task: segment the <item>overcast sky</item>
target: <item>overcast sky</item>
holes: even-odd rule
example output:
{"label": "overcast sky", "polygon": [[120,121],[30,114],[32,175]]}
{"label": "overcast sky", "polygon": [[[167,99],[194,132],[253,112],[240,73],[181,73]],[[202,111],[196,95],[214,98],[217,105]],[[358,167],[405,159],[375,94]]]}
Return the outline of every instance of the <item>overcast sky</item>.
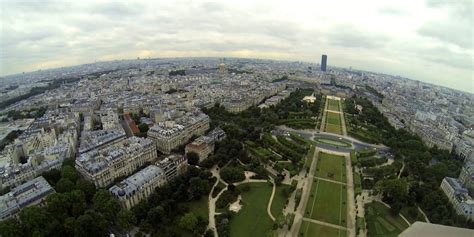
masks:
{"label": "overcast sky", "polygon": [[0,50],[0,76],[42,69],[108,60],[152,57],[199,56],[242,57],[299,60],[319,63],[321,54],[328,54],[328,65],[354,68],[397,75],[441,85],[474,93],[473,60],[474,56],[473,41],[473,16],[474,0],[408,0],[404,1],[358,0],[340,1],[336,0],[312,1],[283,0],[251,1],[246,0],[226,1],[176,1],[168,0],[135,2],[131,1],[10,1],[0,0]]}

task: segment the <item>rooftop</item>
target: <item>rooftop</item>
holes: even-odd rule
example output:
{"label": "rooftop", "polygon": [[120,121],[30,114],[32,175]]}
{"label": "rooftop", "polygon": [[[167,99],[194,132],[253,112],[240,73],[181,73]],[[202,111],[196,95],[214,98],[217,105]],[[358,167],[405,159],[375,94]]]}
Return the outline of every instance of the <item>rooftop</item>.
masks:
{"label": "rooftop", "polygon": [[128,155],[132,155],[140,154],[143,150],[145,148],[153,145],[153,141],[149,139],[137,137],[131,137],[124,140],[109,146],[105,147],[101,149],[95,149],[91,151],[81,154],[76,160],[76,164],[91,173],[96,173],[102,170],[111,165],[113,165],[114,161],[119,160],[124,158]]}
{"label": "rooftop", "polygon": [[159,176],[164,175],[162,169],[154,165],[150,165],[145,168],[130,176],[121,182],[113,186],[108,190],[118,197],[128,196],[132,194],[137,190],[143,187],[147,183],[151,181],[155,178]]}
{"label": "rooftop", "polygon": [[54,192],[54,190],[44,178],[40,176],[14,188],[8,193],[0,197],[0,219],[7,217],[17,212],[22,208],[27,206],[41,199]]}

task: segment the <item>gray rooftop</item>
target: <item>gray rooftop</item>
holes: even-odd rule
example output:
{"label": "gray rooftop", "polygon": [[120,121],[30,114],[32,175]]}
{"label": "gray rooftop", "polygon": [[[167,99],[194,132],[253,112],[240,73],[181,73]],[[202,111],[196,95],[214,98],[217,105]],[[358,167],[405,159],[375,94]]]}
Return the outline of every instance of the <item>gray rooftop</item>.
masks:
{"label": "gray rooftop", "polygon": [[147,183],[151,181],[155,178],[159,176],[164,175],[162,169],[154,165],[150,165],[145,168],[130,176],[121,182],[113,186],[109,190],[110,192],[119,197],[128,196],[141,188]]}
{"label": "gray rooftop", "polygon": [[40,176],[14,188],[8,193],[0,197],[0,219],[2,219],[18,212],[20,209],[30,205],[54,192],[54,190],[44,178]]}

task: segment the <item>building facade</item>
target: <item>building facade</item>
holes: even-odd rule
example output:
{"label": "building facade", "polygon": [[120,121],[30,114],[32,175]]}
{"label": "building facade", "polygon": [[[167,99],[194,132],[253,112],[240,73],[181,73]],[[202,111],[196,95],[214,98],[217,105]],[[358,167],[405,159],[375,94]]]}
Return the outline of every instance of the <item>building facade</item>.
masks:
{"label": "building facade", "polygon": [[122,207],[129,209],[139,203],[140,201],[145,200],[154,192],[156,188],[165,185],[167,181],[164,171],[156,165],[150,165],[145,168],[130,176],[121,182],[112,186],[109,190],[119,201]]}
{"label": "building facade", "polygon": [[195,114],[186,116],[177,121],[170,121],[161,122],[150,128],[148,132],[148,137],[152,139],[156,143],[157,149],[161,152],[165,154],[170,154],[171,151],[176,148],[187,143],[192,136],[197,135],[203,135],[209,128],[209,118],[205,113],[200,112]]}
{"label": "building facade", "polygon": [[55,191],[44,178],[40,176],[14,188],[8,193],[0,197],[0,220],[6,219],[16,215],[22,208],[29,206],[35,205],[39,205],[43,204],[46,198]]}
{"label": "building facade", "polygon": [[171,155],[160,161],[156,163],[157,166],[161,168],[164,172],[167,180],[169,181],[182,174],[187,171],[187,160],[185,156],[179,155]]}
{"label": "building facade", "polygon": [[326,71],[327,63],[327,55],[322,55],[321,62],[321,71],[325,72]]}
{"label": "building facade", "polygon": [[138,168],[142,166],[147,162],[153,162],[157,157],[156,147],[153,141],[147,138],[131,137],[116,143],[115,143],[100,149],[95,149],[80,155],[76,160],[76,168],[85,178],[96,185],[96,187],[105,187],[112,183],[116,178],[130,175],[132,173]]}
{"label": "building facade", "polygon": [[474,219],[474,201],[469,194],[467,189],[463,187],[459,180],[455,178],[445,177],[442,182],[440,187],[448,198],[451,204],[452,204],[458,215],[462,215],[469,219]]}

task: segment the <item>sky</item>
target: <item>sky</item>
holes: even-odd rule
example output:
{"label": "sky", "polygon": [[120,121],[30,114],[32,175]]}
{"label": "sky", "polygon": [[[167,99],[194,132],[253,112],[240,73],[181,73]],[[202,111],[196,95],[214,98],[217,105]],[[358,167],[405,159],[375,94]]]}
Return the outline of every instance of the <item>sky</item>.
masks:
{"label": "sky", "polygon": [[319,63],[322,54],[328,54],[328,65],[387,73],[474,93],[474,9],[474,0],[346,0],[311,0],[307,1],[291,0],[254,0],[204,1],[197,0],[119,1],[16,1],[0,0],[0,76],[43,69],[109,60],[157,57],[242,57],[305,61]]}

